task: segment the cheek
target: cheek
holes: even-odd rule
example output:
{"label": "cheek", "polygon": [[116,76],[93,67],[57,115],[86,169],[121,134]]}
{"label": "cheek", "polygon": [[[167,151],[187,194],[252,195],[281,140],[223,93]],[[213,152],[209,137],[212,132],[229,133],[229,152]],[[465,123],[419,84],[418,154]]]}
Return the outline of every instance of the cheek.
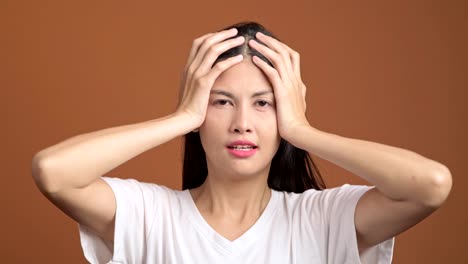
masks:
{"label": "cheek", "polygon": [[204,148],[208,148],[215,142],[217,142],[220,135],[223,135],[222,131],[226,129],[226,123],[227,118],[221,118],[221,115],[215,111],[210,111],[208,110],[204,121],[200,127],[200,138],[204,147]]}
{"label": "cheek", "polygon": [[222,113],[216,110],[217,109],[212,109],[208,108],[204,121],[200,128],[206,131],[212,131],[218,129],[226,125],[225,124],[227,119],[226,113]]}
{"label": "cheek", "polygon": [[262,137],[266,140],[275,144],[280,141],[280,135],[278,130],[277,123],[276,115],[268,114],[270,115],[267,115],[259,116],[256,122],[257,124],[256,126],[257,130]]}
{"label": "cheek", "polygon": [[277,119],[276,112],[271,110],[270,111],[260,112],[256,115],[256,119],[258,123],[263,125],[262,126],[268,127],[271,131],[274,127],[276,131],[277,125]]}

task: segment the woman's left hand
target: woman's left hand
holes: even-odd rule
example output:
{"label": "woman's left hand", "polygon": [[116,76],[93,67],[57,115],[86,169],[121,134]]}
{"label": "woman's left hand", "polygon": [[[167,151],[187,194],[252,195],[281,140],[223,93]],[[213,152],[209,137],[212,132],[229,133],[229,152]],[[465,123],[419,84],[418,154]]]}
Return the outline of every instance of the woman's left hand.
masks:
{"label": "woman's left hand", "polygon": [[291,143],[296,142],[295,137],[299,136],[297,129],[305,127],[310,127],[305,114],[306,108],[305,93],[306,95],[306,85],[301,81],[300,68],[300,54],[283,43],[271,37],[258,32],[256,36],[259,40],[267,45],[266,46],[252,39],[249,42],[250,47],[258,51],[264,56],[273,64],[275,68],[271,67],[268,63],[253,55],[253,61],[266,75],[272,84],[275,97],[278,127],[279,133],[282,138]]}

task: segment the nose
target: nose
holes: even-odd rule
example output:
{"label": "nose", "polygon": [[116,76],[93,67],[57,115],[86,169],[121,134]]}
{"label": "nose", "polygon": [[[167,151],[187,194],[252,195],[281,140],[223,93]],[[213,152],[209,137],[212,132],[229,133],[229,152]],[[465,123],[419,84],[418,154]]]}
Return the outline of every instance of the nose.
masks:
{"label": "nose", "polygon": [[231,126],[231,131],[235,133],[242,133],[240,134],[248,133],[252,132],[252,123],[250,117],[252,116],[249,112],[248,108],[246,105],[235,108],[235,110]]}

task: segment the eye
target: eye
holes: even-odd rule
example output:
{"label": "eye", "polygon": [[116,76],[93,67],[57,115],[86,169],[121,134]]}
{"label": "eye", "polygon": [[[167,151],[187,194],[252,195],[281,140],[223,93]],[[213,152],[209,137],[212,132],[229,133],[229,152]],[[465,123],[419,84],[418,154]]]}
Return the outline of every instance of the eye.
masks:
{"label": "eye", "polygon": [[267,101],[263,100],[259,100],[258,102],[257,100],[258,105],[262,107],[264,107],[272,105],[272,104]]}
{"label": "eye", "polygon": [[214,103],[216,105],[221,105],[223,106],[230,102],[229,100],[221,99],[219,100],[215,100]]}

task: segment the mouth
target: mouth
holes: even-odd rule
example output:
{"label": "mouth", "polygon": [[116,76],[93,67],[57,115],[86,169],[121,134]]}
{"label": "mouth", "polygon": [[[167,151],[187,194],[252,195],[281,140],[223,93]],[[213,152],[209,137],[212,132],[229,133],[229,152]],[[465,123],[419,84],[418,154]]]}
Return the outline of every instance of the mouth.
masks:
{"label": "mouth", "polygon": [[253,155],[257,152],[258,148],[255,143],[252,142],[246,139],[241,139],[234,141],[227,145],[227,149],[230,154],[238,158],[245,158],[249,157]]}
{"label": "mouth", "polygon": [[255,149],[259,148],[257,146],[245,145],[239,145],[237,146],[228,146],[228,148],[233,150],[240,151],[250,151],[254,149]]}
{"label": "mouth", "polygon": [[228,146],[228,152],[232,155],[237,158],[247,158],[254,155],[257,152],[258,148],[257,146],[244,145],[242,146]]}

